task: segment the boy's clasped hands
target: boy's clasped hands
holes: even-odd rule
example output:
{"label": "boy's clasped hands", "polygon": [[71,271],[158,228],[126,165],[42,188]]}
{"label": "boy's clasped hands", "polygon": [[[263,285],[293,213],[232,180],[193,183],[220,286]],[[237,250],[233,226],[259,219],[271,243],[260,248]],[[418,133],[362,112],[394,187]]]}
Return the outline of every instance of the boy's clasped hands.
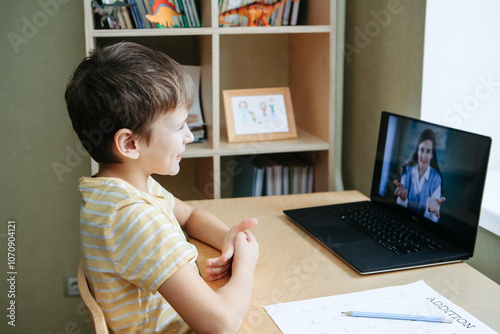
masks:
{"label": "boy's clasped hands", "polygon": [[255,237],[249,230],[258,224],[257,218],[249,218],[232,227],[226,234],[222,247],[220,256],[215,258],[207,259],[205,272],[208,274],[208,281],[214,281],[222,278],[230,273],[233,262],[233,259],[237,258],[237,264],[241,261],[250,261],[256,264],[258,257],[258,244]]}

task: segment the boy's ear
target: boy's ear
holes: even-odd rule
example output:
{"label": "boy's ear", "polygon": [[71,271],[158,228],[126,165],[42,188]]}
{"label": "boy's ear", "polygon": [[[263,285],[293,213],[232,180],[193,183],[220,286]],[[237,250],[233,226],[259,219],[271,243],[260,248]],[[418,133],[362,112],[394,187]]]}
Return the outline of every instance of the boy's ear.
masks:
{"label": "boy's ear", "polygon": [[136,160],[139,156],[139,147],[138,142],[134,135],[132,131],[126,128],[122,128],[115,133],[114,138],[114,143],[117,154],[121,157]]}

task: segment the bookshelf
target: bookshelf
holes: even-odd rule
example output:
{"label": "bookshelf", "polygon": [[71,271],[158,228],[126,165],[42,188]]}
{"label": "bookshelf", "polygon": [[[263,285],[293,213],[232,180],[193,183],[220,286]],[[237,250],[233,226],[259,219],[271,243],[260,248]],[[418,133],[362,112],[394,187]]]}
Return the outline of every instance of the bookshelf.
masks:
{"label": "bookshelf", "polygon": [[[181,162],[181,172],[176,177],[154,176],[157,180],[176,196],[185,200],[193,199],[231,197],[233,171],[231,162],[239,155],[297,152],[313,163],[315,171],[314,192],[335,190],[335,166],[339,165],[335,141],[340,135],[335,129],[335,118],[336,4],[336,0],[301,0],[298,24],[294,26],[246,27],[218,27],[218,0],[197,1],[201,27],[192,28],[136,29],[95,29],[91,4],[91,0],[84,0],[86,52],[100,45],[126,40],[143,44],[161,50],[183,65],[196,65],[201,67],[201,102],[206,124],[207,142],[189,144]],[[229,144],[227,139],[222,90],[229,89],[280,87],[290,87],[298,138],[291,140]],[[92,161],[92,173],[97,172],[97,165]]]}

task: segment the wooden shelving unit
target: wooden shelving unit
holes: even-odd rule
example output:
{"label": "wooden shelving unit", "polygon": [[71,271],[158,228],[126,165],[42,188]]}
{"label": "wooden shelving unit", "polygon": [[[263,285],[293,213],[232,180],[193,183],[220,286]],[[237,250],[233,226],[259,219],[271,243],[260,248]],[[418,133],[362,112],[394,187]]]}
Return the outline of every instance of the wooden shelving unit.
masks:
{"label": "wooden shelving unit", "polygon": [[[335,65],[336,45],[335,40],[336,0],[301,1],[301,17],[297,26],[265,27],[218,27],[218,0],[200,1],[199,11],[202,27],[196,28],[102,30],[94,28],[91,0],[84,0],[86,45],[87,52],[99,45],[125,40],[129,40],[159,49],[170,56],[181,64],[201,66],[201,102],[207,128],[207,142],[188,145],[181,166],[181,173],[175,177],[161,177],[157,178],[168,190],[181,199],[230,197],[233,172],[226,163],[239,154],[267,154],[285,152],[299,152],[315,165],[315,191],[326,191],[335,190],[335,144]],[[289,86],[299,138],[291,140],[230,144],[227,140],[222,91],[228,89],[278,87]],[[97,166],[93,162],[93,173]]]}

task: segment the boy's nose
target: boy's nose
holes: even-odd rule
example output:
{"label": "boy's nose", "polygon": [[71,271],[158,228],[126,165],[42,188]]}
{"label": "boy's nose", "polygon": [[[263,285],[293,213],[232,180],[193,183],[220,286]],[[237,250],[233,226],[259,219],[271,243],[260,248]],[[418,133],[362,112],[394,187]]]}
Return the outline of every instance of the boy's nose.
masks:
{"label": "boy's nose", "polygon": [[193,142],[194,138],[194,136],[190,129],[186,126],[187,130],[187,133],[185,137],[185,142],[186,144],[189,143]]}

